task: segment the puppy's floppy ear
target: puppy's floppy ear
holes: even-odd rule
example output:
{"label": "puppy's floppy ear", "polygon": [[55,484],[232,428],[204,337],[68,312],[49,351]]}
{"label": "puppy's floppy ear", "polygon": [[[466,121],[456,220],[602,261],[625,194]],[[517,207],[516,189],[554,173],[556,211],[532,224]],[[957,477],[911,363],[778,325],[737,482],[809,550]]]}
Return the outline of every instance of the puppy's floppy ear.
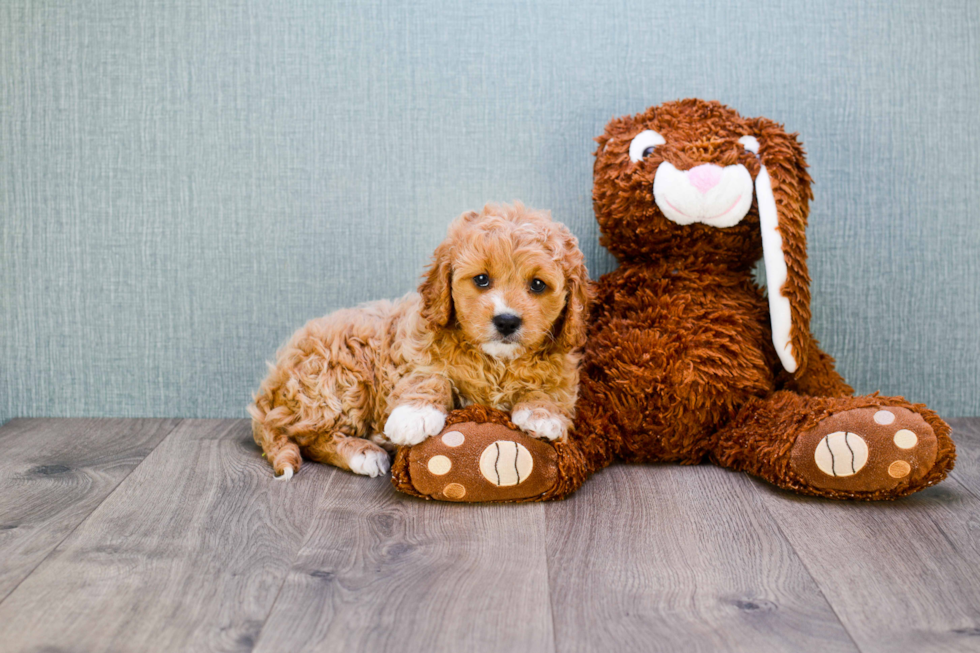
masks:
{"label": "puppy's floppy ear", "polygon": [[803,373],[809,352],[810,340],[810,295],[805,233],[812,194],[804,151],[795,134],[787,134],[781,126],[768,119],[760,118],[750,121],[752,136],[757,138],[761,168],[755,182],[766,271],[773,343],[784,368],[797,376]]}
{"label": "puppy's floppy ear", "polygon": [[436,248],[431,262],[418,289],[422,302],[421,315],[432,328],[442,328],[447,326],[453,318],[452,281],[452,252],[457,232],[461,225],[479,216],[476,212],[470,211],[463,214],[450,225],[446,239]]}
{"label": "puppy's floppy ear", "polygon": [[561,316],[558,321],[558,331],[555,344],[563,351],[570,351],[585,345],[589,312],[593,291],[584,262],[584,257],[578,246],[578,240],[562,225],[559,230],[565,242],[560,261],[566,280],[566,302]]}

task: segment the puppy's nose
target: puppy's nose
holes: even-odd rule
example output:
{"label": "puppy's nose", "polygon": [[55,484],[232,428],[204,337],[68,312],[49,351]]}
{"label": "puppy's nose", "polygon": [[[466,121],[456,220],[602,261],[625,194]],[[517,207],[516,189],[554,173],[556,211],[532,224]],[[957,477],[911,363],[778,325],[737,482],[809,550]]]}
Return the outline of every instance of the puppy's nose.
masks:
{"label": "puppy's nose", "polygon": [[508,336],[514,333],[520,328],[522,321],[519,316],[511,314],[502,314],[494,316],[492,321],[498,332],[504,336]]}

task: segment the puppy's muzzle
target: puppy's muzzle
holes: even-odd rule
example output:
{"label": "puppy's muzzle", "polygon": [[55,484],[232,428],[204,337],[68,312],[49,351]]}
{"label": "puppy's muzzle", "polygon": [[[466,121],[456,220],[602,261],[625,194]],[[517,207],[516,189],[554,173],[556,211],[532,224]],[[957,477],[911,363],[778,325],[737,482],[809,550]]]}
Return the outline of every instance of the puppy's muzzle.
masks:
{"label": "puppy's muzzle", "polygon": [[501,314],[493,317],[492,321],[498,333],[505,337],[512,335],[521,327],[522,320],[519,316],[511,314]]}

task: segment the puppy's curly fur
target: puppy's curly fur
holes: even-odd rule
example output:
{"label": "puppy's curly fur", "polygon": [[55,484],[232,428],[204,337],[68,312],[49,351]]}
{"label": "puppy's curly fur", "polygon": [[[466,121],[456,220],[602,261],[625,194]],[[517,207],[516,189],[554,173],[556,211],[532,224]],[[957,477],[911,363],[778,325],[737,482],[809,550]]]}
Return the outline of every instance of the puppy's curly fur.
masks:
{"label": "puppy's curly fur", "polygon": [[579,349],[584,345],[590,289],[582,254],[573,235],[547,213],[515,205],[486,205],[481,212],[467,212],[452,222],[418,290],[398,300],[374,302],[309,321],[281,350],[248,410],[253,420],[253,434],[279,478],[290,479],[305,458],[372,476],[388,471],[388,451],[395,445],[416,443],[442,430],[447,410],[476,403],[512,412],[513,421],[530,433],[553,440],[564,437],[573,418],[578,388]]}

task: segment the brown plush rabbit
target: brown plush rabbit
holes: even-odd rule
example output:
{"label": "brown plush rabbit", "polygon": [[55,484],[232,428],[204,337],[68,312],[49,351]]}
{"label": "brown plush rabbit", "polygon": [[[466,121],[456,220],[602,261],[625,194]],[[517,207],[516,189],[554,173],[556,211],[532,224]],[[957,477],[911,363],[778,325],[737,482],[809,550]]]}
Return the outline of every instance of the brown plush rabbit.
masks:
{"label": "brown plush rabbit", "polygon": [[[956,456],[947,425],[931,410],[900,397],[855,396],[811,334],[805,233],[811,189],[803,149],[781,126],[765,118],[748,119],[716,101],[686,100],[653,107],[638,115],[613,120],[599,139],[594,171],[594,206],[604,245],[620,260],[619,268],[599,279],[584,356],[576,420],[572,433],[544,455],[502,413],[475,406],[450,414],[446,434],[400,451],[393,467],[393,482],[402,491],[431,498],[455,500],[538,500],[564,497],[613,460],[694,464],[707,460],[761,477],[780,487],[830,498],[893,499],[942,481]],[[504,446],[523,473],[499,474],[501,442]],[[764,258],[768,294],[753,283],[753,265]],[[426,462],[436,455],[450,458],[450,470],[434,475]]]}

